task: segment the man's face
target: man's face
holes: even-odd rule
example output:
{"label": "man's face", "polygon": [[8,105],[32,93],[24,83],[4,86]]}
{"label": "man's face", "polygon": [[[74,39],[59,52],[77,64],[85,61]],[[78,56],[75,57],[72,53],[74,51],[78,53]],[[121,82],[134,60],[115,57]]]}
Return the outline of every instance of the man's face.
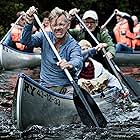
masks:
{"label": "man's face", "polygon": [[93,32],[98,24],[96,20],[93,20],[92,18],[88,18],[84,20],[84,22],[88,29]]}
{"label": "man's face", "polygon": [[18,23],[20,26],[24,26],[26,22],[26,17],[24,16],[22,16]]}
{"label": "man's face", "polygon": [[49,26],[50,23],[48,18],[45,17],[43,20],[43,23],[45,27]]}
{"label": "man's face", "polygon": [[120,21],[122,21],[122,17],[118,16],[117,14],[116,16],[116,20],[118,24]]}
{"label": "man's face", "polygon": [[63,38],[66,34],[69,28],[70,28],[70,24],[68,20],[66,19],[65,15],[61,15],[60,17],[57,17],[51,20],[51,25],[50,23],[52,31],[57,39],[59,39]]}

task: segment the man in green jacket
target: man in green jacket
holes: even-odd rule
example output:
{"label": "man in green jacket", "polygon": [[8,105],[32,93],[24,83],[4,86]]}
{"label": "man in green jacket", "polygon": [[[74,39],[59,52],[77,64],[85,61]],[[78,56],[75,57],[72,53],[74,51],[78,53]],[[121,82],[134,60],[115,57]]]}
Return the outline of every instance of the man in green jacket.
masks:
{"label": "man in green jacket", "polygon": [[[114,57],[115,57],[115,49],[111,36],[109,35],[107,30],[105,29],[101,29],[98,25],[98,16],[96,12],[92,10],[87,10],[89,11],[86,11],[83,15],[82,19],[85,24],[87,27],[97,39],[99,42],[104,44],[105,46],[104,45],[106,52],[105,56],[106,54],[110,60],[111,59]],[[79,41],[83,39],[85,39],[89,41],[92,45],[92,46],[96,46],[97,45],[93,39],[85,29],[81,27],[81,29],[70,29],[69,32],[77,41]],[[79,11],[79,10],[75,8],[69,11],[69,12],[73,17],[74,13],[78,13]],[[99,54],[97,59],[99,59],[100,55]]]}

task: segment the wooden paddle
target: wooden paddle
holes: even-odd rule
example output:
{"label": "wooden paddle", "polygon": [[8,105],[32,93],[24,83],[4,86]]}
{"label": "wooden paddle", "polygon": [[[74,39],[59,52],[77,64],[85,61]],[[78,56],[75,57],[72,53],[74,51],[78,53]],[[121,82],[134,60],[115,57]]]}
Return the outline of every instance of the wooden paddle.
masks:
{"label": "wooden paddle", "polygon": [[[73,99],[74,97],[74,102],[80,117],[84,124],[88,125],[88,126],[105,127],[107,124],[107,122],[105,118],[100,110],[98,106],[92,97],[85,91],[80,89],[79,87],[75,82],[67,69],[64,69],[66,75],[70,81],[75,91],[74,94]],[[47,34],[43,28],[39,19],[37,15],[35,13],[34,15],[35,19],[39,25],[43,33],[50,45],[58,60],[61,61],[61,58],[54,45]]]}
{"label": "wooden paddle", "polygon": [[[105,56],[106,59],[108,63],[115,75],[119,81],[124,91],[125,91],[125,88],[123,84],[121,79],[122,77],[123,80],[128,88],[131,89],[131,90],[135,96],[136,95],[138,94],[136,89],[136,87],[132,87],[132,85],[130,85],[130,84],[125,77],[121,71],[118,67],[113,60],[111,60],[105,55],[106,53],[105,49],[103,47],[102,51]],[[79,21],[89,34],[96,43],[99,44],[99,42],[91,32],[86,26],[79,16],[75,13],[76,18],[79,20]],[[129,96],[128,98],[130,102],[131,104],[132,102],[132,101]],[[140,85],[138,88],[140,89]],[[120,75],[121,77],[120,79]]]}

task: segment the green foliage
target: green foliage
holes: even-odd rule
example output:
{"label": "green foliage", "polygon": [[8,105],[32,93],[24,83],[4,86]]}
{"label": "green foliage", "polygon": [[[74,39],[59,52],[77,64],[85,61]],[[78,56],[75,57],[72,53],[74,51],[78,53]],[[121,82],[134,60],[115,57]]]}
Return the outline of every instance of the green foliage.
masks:
{"label": "green foliage", "polygon": [[4,37],[4,35],[8,30],[10,27],[11,23],[15,22],[15,21],[17,17],[16,18],[16,14],[19,10],[20,12],[23,7],[23,4],[21,3],[15,3],[15,1],[0,1],[0,12],[1,10],[0,15],[1,21],[0,25],[1,29],[0,32],[0,37],[1,39],[3,35]]}
{"label": "green foliage", "polygon": [[[53,9],[53,8],[57,6],[65,10],[69,10],[76,7],[76,8],[80,9],[80,13],[78,14],[82,14],[87,10],[92,9],[96,11],[98,13],[99,19],[99,24],[101,25],[105,23],[105,22],[113,12],[115,10],[113,9],[118,9],[121,11],[127,12],[131,15],[135,15],[139,17],[140,19],[140,11],[139,9],[140,1],[136,0],[93,0],[50,0],[5,0],[1,0],[0,3],[0,20],[1,18],[0,27],[0,39],[3,37],[10,28],[10,24],[16,21],[17,17],[16,18],[16,13],[19,11],[26,11],[29,7],[33,5],[38,8],[38,13],[40,14],[44,11],[49,10],[49,11]],[[111,27],[113,26],[112,21],[109,24],[109,28],[113,28]]]}
{"label": "green foliage", "polygon": [[87,1],[83,0],[76,0],[78,1],[72,0],[73,1],[70,0],[68,1],[71,1],[73,9],[74,7],[75,9],[75,7],[81,10],[79,11],[82,13],[86,12],[84,11],[90,9],[91,9],[92,4],[96,2],[98,0],[85,0]]}
{"label": "green foliage", "polygon": [[4,36],[5,32],[4,28],[1,24],[0,26],[0,37]]}

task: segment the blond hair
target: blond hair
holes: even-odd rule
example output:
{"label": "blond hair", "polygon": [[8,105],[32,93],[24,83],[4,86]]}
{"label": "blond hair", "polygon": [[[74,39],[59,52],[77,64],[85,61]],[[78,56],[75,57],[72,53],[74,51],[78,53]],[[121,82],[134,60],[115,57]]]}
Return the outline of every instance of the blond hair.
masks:
{"label": "blond hair", "polygon": [[65,11],[57,7],[55,7],[51,12],[49,16],[49,20],[51,21],[53,19],[57,17],[58,19],[61,15],[65,15],[65,16],[67,20],[67,22],[70,22],[70,16],[67,11]]}
{"label": "blond hair", "polygon": [[92,46],[90,42],[86,40],[82,39],[84,40],[82,40],[78,43],[81,47],[82,48],[86,46],[88,48],[92,48]]}

